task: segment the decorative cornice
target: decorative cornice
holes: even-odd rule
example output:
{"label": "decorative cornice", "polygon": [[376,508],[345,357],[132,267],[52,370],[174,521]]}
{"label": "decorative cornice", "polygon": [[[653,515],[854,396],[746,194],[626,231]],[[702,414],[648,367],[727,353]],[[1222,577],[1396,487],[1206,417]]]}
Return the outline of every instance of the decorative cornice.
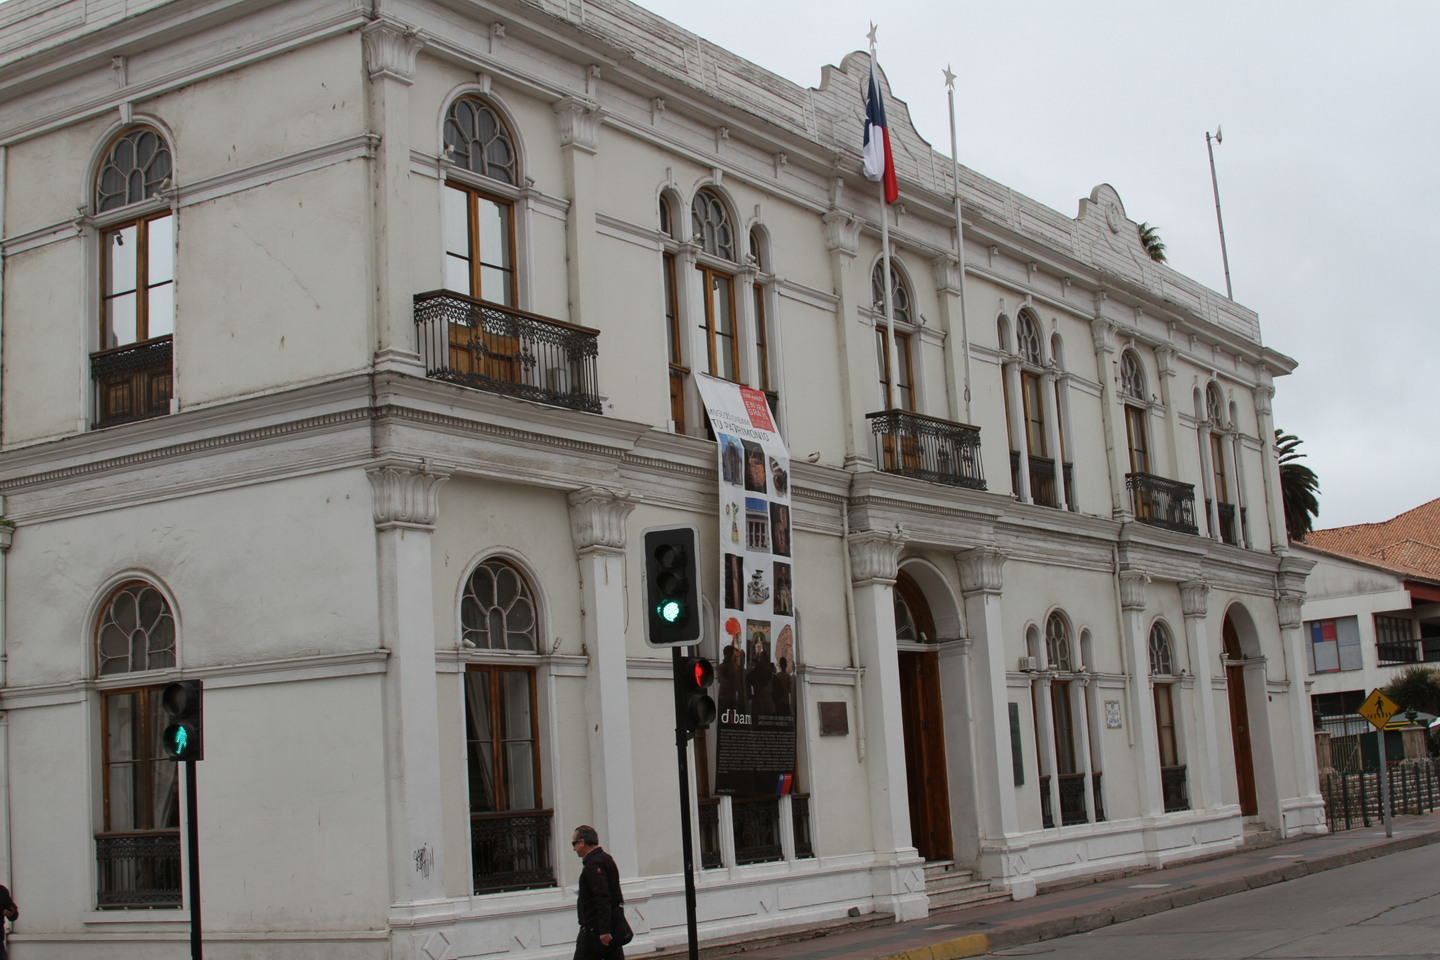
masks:
{"label": "decorative cornice", "polygon": [[1123,610],[1132,611],[1144,610],[1146,604],[1146,587],[1150,580],[1149,575],[1141,570],[1120,570],[1119,578],[1122,606]]}
{"label": "decorative cornice", "polygon": [[908,539],[900,532],[866,531],[849,535],[848,539],[852,584],[861,585],[879,582],[893,585],[898,575],[898,561]]}
{"label": "decorative cornice", "polygon": [[1207,615],[1208,609],[1209,584],[1203,580],[1182,581],[1179,585],[1181,593],[1183,616],[1188,619],[1196,619],[1203,618]]}
{"label": "decorative cornice", "polygon": [[376,22],[362,29],[362,34],[367,70],[371,79],[393,79],[407,86],[413,84],[418,54],[424,45],[415,29],[385,22]]}
{"label": "decorative cornice", "polygon": [[567,97],[553,105],[553,109],[559,121],[560,143],[563,148],[573,148],[592,155],[599,151],[598,131],[604,116],[595,103],[577,97]]}
{"label": "decorative cornice", "polygon": [[1003,590],[1003,568],[1008,555],[992,547],[978,547],[959,552],[955,556],[960,575],[963,596],[968,597],[976,595],[999,596]]}
{"label": "decorative cornice", "polygon": [[438,489],[449,478],[448,474],[437,473],[427,462],[416,464],[387,464],[367,469],[366,473],[371,482],[374,499],[374,517],[377,529],[383,530],[398,527],[432,529],[438,515]]}
{"label": "decorative cornice", "polygon": [[615,492],[595,487],[586,487],[571,492],[568,497],[572,537],[577,554],[596,552],[620,554],[626,545],[626,521],[636,505],[629,492]]}

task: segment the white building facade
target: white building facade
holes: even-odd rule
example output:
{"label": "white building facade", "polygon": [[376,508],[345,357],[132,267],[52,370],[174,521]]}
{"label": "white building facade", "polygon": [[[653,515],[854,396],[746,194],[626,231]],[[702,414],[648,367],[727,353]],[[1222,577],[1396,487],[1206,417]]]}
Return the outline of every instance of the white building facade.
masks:
{"label": "white building facade", "polygon": [[[1071,219],[961,167],[958,244],[951,166],[914,132],[903,100],[887,97],[902,198],[886,212],[858,170],[867,56],[853,53],[803,90],[622,0],[363,3],[9,1],[0,11],[0,602],[0,867],[25,909],[12,941],[25,957],[146,957],[189,936],[184,797],[158,748],[159,690],[176,678],[203,680],[205,747],[197,793],[206,953],[216,958],[568,957],[575,935],[571,828],[590,822],[621,867],[638,952],[685,940],[670,659],[643,641],[640,530],[692,522],[717,553],[716,454],[695,380],[702,373],[764,391],[789,448],[799,649],[794,791],[778,798],[712,795],[713,742],[693,747],[702,939],[880,911],[910,920],[929,910],[925,864],[948,864],[1017,899],[1052,881],[1235,849],[1249,832],[1321,832],[1300,609],[1308,562],[1287,551],[1272,444],[1272,381],[1294,362],[1262,345],[1256,314],[1147,258],[1115,190],[1096,186]],[[885,321],[880,223],[890,215],[892,323]],[[720,608],[719,575],[706,566],[706,611]],[[700,650],[717,657],[720,626],[711,615]]]}

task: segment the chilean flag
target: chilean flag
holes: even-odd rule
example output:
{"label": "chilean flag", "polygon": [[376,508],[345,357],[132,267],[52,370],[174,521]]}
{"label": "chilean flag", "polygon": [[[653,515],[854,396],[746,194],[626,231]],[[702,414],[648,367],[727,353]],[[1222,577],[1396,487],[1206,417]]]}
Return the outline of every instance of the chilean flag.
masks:
{"label": "chilean flag", "polygon": [[885,203],[893,203],[898,197],[898,186],[883,102],[876,84],[872,68],[869,79],[863,146],[863,173],[870,181],[883,182]]}

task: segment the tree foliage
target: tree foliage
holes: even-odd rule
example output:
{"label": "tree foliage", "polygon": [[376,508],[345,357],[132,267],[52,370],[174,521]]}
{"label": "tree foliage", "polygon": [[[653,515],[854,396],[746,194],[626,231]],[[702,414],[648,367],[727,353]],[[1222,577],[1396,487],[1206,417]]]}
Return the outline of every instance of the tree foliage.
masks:
{"label": "tree foliage", "polygon": [[1160,239],[1157,227],[1146,222],[1138,225],[1139,239],[1148,256],[1155,262],[1167,262],[1166,245]]}
{"label": "tree foliage", "polygon": [[1293,435],[1284,433],[1278,427],[1275,431],[1276,454],[1278,459],[1283,509],[1288,538],[1293,541],[1300,541],[1314,529],[1313,520],[1319,513],[1318,496],[1320,492],[1318,477],[1309,467],[1296,462],[1307,455],[1297,451],[1301,441]]}
{"label": "tree foliage", "polygon": [[1440,671],[1427,666],[1413,666],[1406,669],[1388,685],[1382,688],[1382,692],[1396,703],[1402,711],[1413,710],[1440,716]]}

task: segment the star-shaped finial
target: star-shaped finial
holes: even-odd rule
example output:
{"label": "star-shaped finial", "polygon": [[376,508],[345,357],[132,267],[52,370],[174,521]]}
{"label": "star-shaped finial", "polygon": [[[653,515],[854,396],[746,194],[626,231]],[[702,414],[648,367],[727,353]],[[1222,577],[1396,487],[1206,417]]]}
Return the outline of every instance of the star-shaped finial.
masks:
{"label": "star-shaped finial", "polygon": [[948,89],[953,89],[956,76],[951,70],[948,64],[944,71],[945,82]]}
{"label": "star-shaped finial", "polygon": [[878,26],[873,22],[871,22],[869,32],[867,36],[869,44],[872,50],[874,49],[877,43],[877,36]]}

